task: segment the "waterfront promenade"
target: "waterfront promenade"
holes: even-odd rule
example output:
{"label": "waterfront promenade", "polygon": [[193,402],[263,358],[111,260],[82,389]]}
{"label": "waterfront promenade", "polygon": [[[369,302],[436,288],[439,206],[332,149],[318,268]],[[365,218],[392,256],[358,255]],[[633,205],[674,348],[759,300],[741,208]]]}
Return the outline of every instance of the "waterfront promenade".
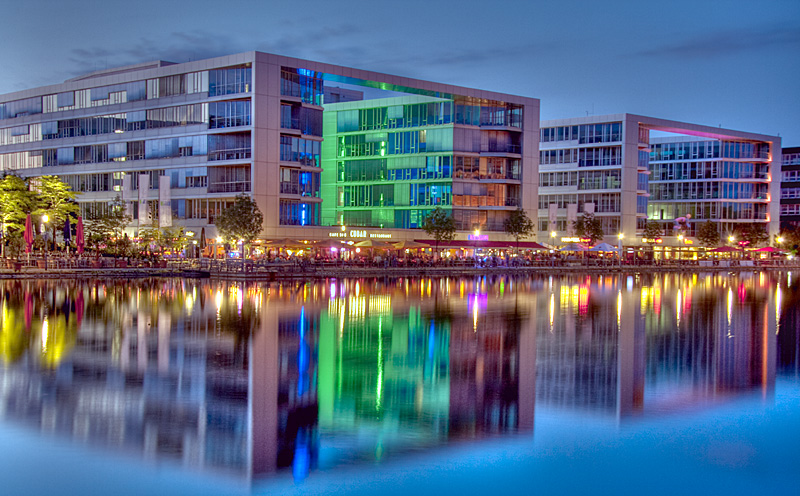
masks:
{"label": "waterfront promenade", "polygon": [[169,261],[159,264],[122,263],[109,259],[100,264],[49,260],[47,266],[36,261],[9,269],[6,264],[0,270],[0,279],[103,278],[179,277],[260,280],[320,279],[348,277],[392,278],[407,277],[449,277],[497,275],[510,275],[604,273],[702,272],[739,272],[769,270],[800,270],[800,263],[796,261],[711,261],[705,262],[689,261],[653,264],[594,264],[583,262],[554,263],[542,262],[520,265],[503,265],[467,263],[432,263],[403,266],[391,266],[386,264],[326,262],[277,262],[243,263],[239,260],[219,261],[204,259]]}

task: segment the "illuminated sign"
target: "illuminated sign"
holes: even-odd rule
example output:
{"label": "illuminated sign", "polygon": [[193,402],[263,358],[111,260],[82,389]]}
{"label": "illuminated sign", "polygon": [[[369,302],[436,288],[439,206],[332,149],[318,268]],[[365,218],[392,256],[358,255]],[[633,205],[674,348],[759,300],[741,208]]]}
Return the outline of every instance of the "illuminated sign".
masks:
{"label": "illuminated sign", "polygon": [[470,234],[472,235],[468,235],[468,240],[479,241],[488,241],[488,235],[480,235]]}
{"label": "illuminated sign", "polygon": [[647,243],[652,243],[659,244],[663,243],[663,242],[662,238],[642,238],[642,242]]}
{"label": "illuminated sign", "polygon": [[328,233],[329,238],[367,238],[388,239],[392,239],[392,233],[373,232],[369,232],[366,230],[352,229],[348,231],[333,231]]}
{"label": "illuminated sign", "polygon": [[570,237],[562,237],[561,240],[562,243],[586,243],[590,242],[590,238]]}

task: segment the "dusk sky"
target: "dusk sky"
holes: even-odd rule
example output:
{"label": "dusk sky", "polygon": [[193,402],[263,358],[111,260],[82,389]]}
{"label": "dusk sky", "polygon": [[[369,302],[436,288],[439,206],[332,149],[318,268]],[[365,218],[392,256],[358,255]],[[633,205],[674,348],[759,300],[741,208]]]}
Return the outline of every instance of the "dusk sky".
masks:
{"label": "dusk sky", "polygon": [[95,70],[158,59],[179,62],[253,50],[275,53],[381,72],[540,98],[542,119],[626,112],[784,137],[782,146],[800,146],[800,0],[772,0],[570,1],[510,0],[445,2],[433,0],[375,1],[340,0],[248,1],[103,1],[1,0],[3,26],[0,36],[0,94],[54,83]]}

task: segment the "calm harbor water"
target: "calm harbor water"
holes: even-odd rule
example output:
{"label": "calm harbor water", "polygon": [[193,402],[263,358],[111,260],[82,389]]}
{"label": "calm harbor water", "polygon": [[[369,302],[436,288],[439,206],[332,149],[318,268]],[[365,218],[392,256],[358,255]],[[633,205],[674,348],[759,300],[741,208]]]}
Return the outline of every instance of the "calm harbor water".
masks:
{"label": "calm harbor water", "polygon": [[0,462],[4,467],[0,483],[14,493],[145,493],[153,490],[197,494],[265,492],[334,493],[468,492],[495,492],[499,487],[526,495],[536,486],[543,490],[625,492],[623,482],[648,484],[647,494],[729,486],[728,493],[797,487],[796,465],[800,457],[800,275],[787,272],[671,274],[455,279],[333,280],[325,282],[247,283],[168,279],[71,281],[0,280]]}

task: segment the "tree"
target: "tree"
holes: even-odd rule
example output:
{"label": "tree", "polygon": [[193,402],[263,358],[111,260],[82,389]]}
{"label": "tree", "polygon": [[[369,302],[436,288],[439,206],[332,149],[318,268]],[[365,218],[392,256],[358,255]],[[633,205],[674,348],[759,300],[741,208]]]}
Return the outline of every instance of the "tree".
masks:
{"label": "tree", "polygon": [[515,239],[517,246],[517,253],[519,250],[519,239],[529,237],[534,231],[534,223],[527,215],[525,211],[519,206],[517,210],[513,211],[504,222],[504,229],[507,234]]}
{"label": "tree", "polygon": [[181,226],[171,226],[163,229],[162,235],[164,239],[166,248],[174,252],[179,252],[185,249],[189,242],[189,239],[185,232],[184,228]]}
{"label": "tree", "polygon": [[654,246],[658,238],[660,238],[662,231],[661,226],[659,223],[652,220],[648,220],[645,225],[643,232],[643,236],[645,243],[649,243],[651,247],[651,258],[654,258]]}
{"label": "tree", "polygon": [[162,231],[159,228],[151,226],[141,227],[138,231],[138,237],[140,245],[139,251],[142,255],[146,254],[153,255],[153,251],[151,248],[157,248],[156,252],[160,255],[162,254],[166,244],[163,239]]}
{"label": "tree", "polygon": [[76,192],[72,191],[70,186],[62,181],[56,176],[42,176],[31,180],[31,188],[37,195],[38,204],[34,213],[38,215],[47,214],[53,233],[53,242],[55,242],[57,232],[64,226],[65,222],[68,217],[77,215],[79,209],[75,200],[77,196]]}
{"label": "tree", "polygon": [[242,240],[245,246],[250,244],[258,237],[262,230],[263,226],[263,215],[255,202],[248,195],[243,194],[236,196],[234,204],[230,207],[225,209],[215,218],[215,224],[220,235],[226,243],[237,244]]}
{"label": "tree", "polygon": [[428,235],[433,237],[435,241],[435,250],[438,254],[438,246],[441,241],[450,241],[454,239],[456,230],[455,222],[451,215],[447,214],[442,208],[437,207],[429,213],[424,220],[422,227]]}
{"label": "tree", "polygon": [[769,242],[769,235],[765,227],[761,224],[746,224],[738,227],[736,230],[734,235],[741,245],[753,248],[757,247],[762,244]]}
{"label": "tree", "polygon": [[[774,246],[780,249],[788,250],[796,252],[800,247],[800,228],[788,228],[784,227],[774,241]],[[779,243],[778,238],[782,239]]]}
{"label": "tree", "polygon": [[598,241],[603,240],[604,234],[601,221],[592,214],[584,212],[582,216],[577,219],[573,224],[573,228],[577,237],[589,239],[589,244],[593,245]]}
{"label": "tree", "polygon": [[147,251],[151,245],[157,247],[158,255],[162,255],[166,249],[174,253],[181,251],[188,245],[189,239],[182,226],[172,226],[163,228],[151,227],[144,227],[139,230],[139,239],[142,246],[141,251]]}
{"label": "tree", "polygon": [[118,196],[108,204],[107,210],[99,215],[95,215],[87,219],[85,224],[86,238],[89,245],[97,248],[103,244],[112,249],[112,252],[118,255],[122,252],[127,244],[124,240],[124,229],[130,223],[131,217],[125,213],[125,202]]}
{"label": "tree", "polygon": [[34,193],[29,190],[28,182],[18,176],[11,174],[6,174],[0,181],[0,234],[2,234],[4,240],[9,239],[9,235],[13,233],[22,233],[24,229],[26,216],[35,210],[37,203]]}
{"label": "tree", "polygon": [[661,237],[662,231],[661,225],[659,223],[652,220],[648,220],[644,228],[643,233],[643,238],[654,241],[650,241],[654,243],[657,238]]}
{"label": "tree", "polygon": [[716,226],[712,221],[709,220],[702,224],[697,231],[696,237],[702,245],[708,248],[717,246],[720,242],[720,234]]}

